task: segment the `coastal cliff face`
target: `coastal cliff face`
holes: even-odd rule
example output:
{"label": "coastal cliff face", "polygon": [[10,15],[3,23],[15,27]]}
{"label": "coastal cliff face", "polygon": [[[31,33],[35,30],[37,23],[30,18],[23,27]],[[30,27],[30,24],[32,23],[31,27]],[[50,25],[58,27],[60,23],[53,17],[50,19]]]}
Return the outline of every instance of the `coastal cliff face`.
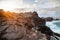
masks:
{"label": "coastal cliff face", "polygon": [[50,29],[50,28],[45,25],[45,20],[40,18],[36,12],[33,12],[21,13],[18,14],[13,12],[6,12],[2,10],[0,10],[0,40],[50,40],[50,38],[53,34],[53,33]]}

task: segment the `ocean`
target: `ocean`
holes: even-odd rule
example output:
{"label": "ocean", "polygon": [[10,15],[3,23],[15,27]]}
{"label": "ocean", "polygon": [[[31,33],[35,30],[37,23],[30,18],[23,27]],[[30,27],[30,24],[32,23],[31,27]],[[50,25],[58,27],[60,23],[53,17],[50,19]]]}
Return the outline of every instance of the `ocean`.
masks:
{"label": "ocean", "polygon": [[56,21],[46,22],[46,24],[49,28],[50,26],[50,28],[53,32],[58,33],[60,34],[60,20],[58,21]]}

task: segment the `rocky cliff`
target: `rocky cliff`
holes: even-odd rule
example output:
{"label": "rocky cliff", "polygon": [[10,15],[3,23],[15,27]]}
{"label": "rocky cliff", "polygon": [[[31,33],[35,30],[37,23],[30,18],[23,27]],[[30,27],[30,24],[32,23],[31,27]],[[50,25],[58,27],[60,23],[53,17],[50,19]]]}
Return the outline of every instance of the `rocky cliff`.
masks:
{"label": "rocky cliff", "polygon": [[[51,39],[52,40],[56,38],[59,39],[53,35],[56,35],[54,34],[59,35],[59,34],[54,33],[50,28],[45,25],[45,20],[39,17],[37,13],[36,12],[32,12],[20,13],[19,14],[12,12],[6,12],[2,10],[0,10],[0,40],[50,40]],[[54,38],[53,39],[53,37],[54,37]]]}

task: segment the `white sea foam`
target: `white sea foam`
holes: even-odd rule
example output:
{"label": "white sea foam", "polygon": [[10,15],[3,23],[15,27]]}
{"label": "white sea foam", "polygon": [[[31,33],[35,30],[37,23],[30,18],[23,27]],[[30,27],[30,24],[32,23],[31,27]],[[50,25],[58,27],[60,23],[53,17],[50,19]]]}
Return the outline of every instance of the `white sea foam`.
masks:
{"label": "white sea foam", "polygon": [[53,21],[51,22],[46,22],[46,25],[51,28],[52,31],[60,34],[60,26],[59,26],[56,24],[53,23],[58,23],[60,21]]}

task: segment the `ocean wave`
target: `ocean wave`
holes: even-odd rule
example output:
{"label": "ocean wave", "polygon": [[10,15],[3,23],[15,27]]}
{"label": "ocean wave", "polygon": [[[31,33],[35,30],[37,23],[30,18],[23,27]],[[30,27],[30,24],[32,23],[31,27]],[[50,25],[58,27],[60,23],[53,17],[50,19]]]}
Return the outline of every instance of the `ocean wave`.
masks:
{"label": "ocean wave", "polygon": [[50,26],[50,28],[52,31],[60,34],[60,21],[53,21],[51,22],[46,22],[46,24],[49,28]]}

